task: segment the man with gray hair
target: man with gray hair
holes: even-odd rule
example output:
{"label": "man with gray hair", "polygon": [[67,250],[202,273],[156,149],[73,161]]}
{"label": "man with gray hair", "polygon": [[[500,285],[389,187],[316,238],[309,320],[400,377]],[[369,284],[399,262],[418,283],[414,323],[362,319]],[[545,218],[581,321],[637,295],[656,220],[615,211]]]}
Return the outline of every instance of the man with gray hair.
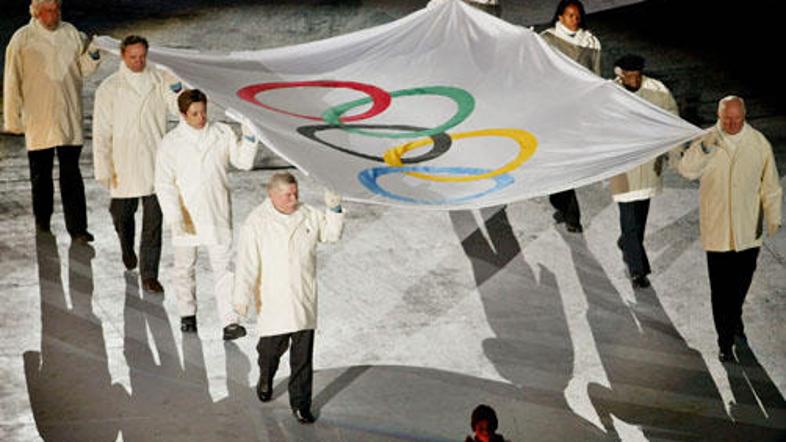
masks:
{"label": "man with gray hair", "polygon": [[100,60],[100,54],[74,26],[60,20],[60,0],[32,0],[30,7],[31,19],[29,23],[16,31],[6,49],[4,75],[3,108],[5,132],[25,135],[29,162],[33,208],[37,232],[49,234],[51,217],[53,210],[53,191],[52,171],[55,152],[58,158],[60,173],[59,178],[66,228],[73,240],[85,242],[92,241],[93,237],[87,230],[87,219],[84,186],[79,164],[83,141],[81,90],[83,79],[94,72]]}
{"label": "man with gray hair", "polygon": [[326,209],[322,211],[299,202],[298,185],[294,176],[286,172],[273,175],[267,186],[268,198],[248,216],[241,229],[234,285],[234,306],[238,314],[245,315],[251,299],[255,300],[258,317],[257,330],[260,337],[257,347],[260,375],[257,385],[257,396],[264,403],[272,398],[272,383],[281,357],[291,342],[290,359],[289,401],[295,418],[301,423],[312,423],[315,419],[311,413],[314,333],[317,317],[316,247],[319,242],[335,242],[340,238],[344,216],[339,195],[329,191],[325,192]]}
{"label": "man with gray hair", "polygon": [[177,94],[182,87],[172,75],[146,64],[148,41],[141,36],[131,35],[123,40],[120,46],[121,62],[118,71],[106,78],[96,90],[93,119],[93,146],[95,179],[109,189],[111,197],[110,212],[120,243],[123,262],[127,270],[134,270],[138,261],[134,248],[135,238],[135,214],[141,198],[143,208],[142,229],[140,244],[140,274],[143,289],[155,293],[163,293],[163,288],[158,280],[162,230],[162,213],[154,190],[156,153],[160,142],[166,132],[168,114],[177,115]]}
{"label": "man with gray hair", "polygon": [[720,100],[718,108],[718,123],[707,134],[691,144],[678,163],[678,171],[688,179],[700,179],[700,235],[707,257],[713,317],[719,345],[719,360],[732,363],[735,359],[733,352],[734,340],[746,341],[742,319],[742,307],[754,273],[759,249],[763,241],[763,226],[772,237],[781,226],[781,204],[782,192],[771,146],[765,136],[745,122],[746,110],[742,98],[729,96]]}

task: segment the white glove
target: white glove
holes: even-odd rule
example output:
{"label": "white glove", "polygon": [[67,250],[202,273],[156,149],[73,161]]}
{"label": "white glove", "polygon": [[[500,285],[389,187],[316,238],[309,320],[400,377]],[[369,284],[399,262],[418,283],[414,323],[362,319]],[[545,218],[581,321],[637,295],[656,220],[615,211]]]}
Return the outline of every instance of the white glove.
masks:
{"label": "white glove", "polygon": [[256,135],[254,130],[250,122],[247,118],[243,118],[240,122],[241,124],[241,128],[242,136],[249,141],[256,142]]}
{"label": "white glove", "polygon": [[90,37],[90,40],[86,49],[86,51],[93,60],[97,60],[100,59],[100,50],[99,46],[95,43],[95,37],[94,35]]}
{"label": "white glove", "polygon": [[162,70],[162,78],[164,82],[172,93],[179,93],[183,88],[181,80],[177,77],[167,70]]}
{"label": "white glove", "polygon": [[720,136],[716,130],[712,130],[711,132],[704,137],[701,141],[701,146],[704,153],[709,153],[720,146],[721,142]]}
{"label": "white glove", "polygon": [[338,194],[326,188],[324,194],[324,199],[326,206],[330,209],[338,208],[341,205],[342,197]]}

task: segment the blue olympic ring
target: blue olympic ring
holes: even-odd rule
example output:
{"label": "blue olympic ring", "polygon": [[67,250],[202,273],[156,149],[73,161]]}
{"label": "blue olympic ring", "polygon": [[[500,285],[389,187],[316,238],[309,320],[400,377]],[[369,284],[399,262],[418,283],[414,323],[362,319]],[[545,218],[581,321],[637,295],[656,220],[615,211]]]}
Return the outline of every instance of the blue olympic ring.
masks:
{"label": "blue olympic ring", "polygon": [[439,200],[422,200],[395,194],[381,188],[376,180],[381,176],[393,173],[418,172],[442,174],[477,175],[491,172],[490,169],[463,167],[410,166],[403,167],[377,167],[361,171],[358,175],[359,181],[368,189],[372,192],[399,201],[424,205],[451,204],[457,204],[472,200],[500,190],[512,184],[515,180],[509,174],[503,174],[492,177],[496,184],[491,188],[478,193],[456,198],[451,198]]}

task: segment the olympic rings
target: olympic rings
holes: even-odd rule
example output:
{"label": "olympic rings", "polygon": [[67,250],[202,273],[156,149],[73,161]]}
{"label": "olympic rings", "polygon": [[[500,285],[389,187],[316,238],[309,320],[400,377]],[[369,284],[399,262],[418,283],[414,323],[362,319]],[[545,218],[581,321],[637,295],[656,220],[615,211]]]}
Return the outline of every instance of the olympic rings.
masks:
{"label": "olympic rings", "polygon": [[[250,85],[237,90],[238,97],[255,105],[290,116],[317,121],[325,121],[327,125],[298,126],[297,132],[313,141],[344,153],[368,160],[387,163],[387,167],[375,167],[361,171],[357,179],[371,192],[394,200],[421,205],[446,204],[457,204],[482,197],[511,185],[516,180],[508,174],[532,157],[538,144],[536,137],[528,131],[510,128],[486,129],[453,134],[445,132],[462,123],[474,111],[475,101],[472,95],[463,89],[447,86],[431,86],[398,90],[389,93],[376,86],[357,82],[319,80],[315,81],[275,82]],[[434,159],[447,152],[457,139],[493,136],[510,138],[519,144],[519,153],[510,161],[498,169],[467,167],[404,166]],[[454,115],[441,125],[430,129],[407,125],[363,124],[344,124],[374,117],[385,111],[390,105],[393,97],[417,96],[418,95],[435,95],[450,98],[456,103],[457,109]],[[326,111],[319,117],[291,112],[262,103],[255,97],[260,93],[271,90],[294,87],[317,87],[353,89],[365,93],[366,97],[335,106]],[[493,178],[495,186],[474,194],[437,200],[419,199],[393,193],[382,188],[378,183],[378,178],[393,173],[401,173],[424,180],[450,183],[471,182]],[[328,142],[317,137],[315,133],[331,129],[339,129],[351,133],[380,138],[419,138],[389,149],[380,157],[354,151]],[[430,151],[415,157],[403,158],[406,153],[430,144],[434,147]],[[363,113],[344,117],[344,113],[371,103],[371,107]],[[390,129],[398,132],[379,132],[378,129]],[[450,174],[459,176],[444,176]]]}
{"label": "olympic rings", "polygon": [[[519,153],[513,160],[498,169],[475,175],[454,177],[441,176],[425,174],[413,171],[406,174],[408,175],[426,180],[442,182],[465,182],[481,180],[494,177],[511,171],[520,166],[534,154],[537,144],[537,139],[529,132],[518,129],[486,129],[449,135],[452,140],[485,136],[498,136],[510,138],[518,142],[520,148]],[[411,150],[416,149],[431,143],[431,139],[425,138],[420,140],[403,144],[387,151],[384,155],[384,159],[387,164],[394,167],[403,166],[402,155]]]}
{"label": "olympic rings", "polygon": [[[301,126],[296,129],[298,133],[314,141],[331,148],[350,155],[378,162],[385,162],[384,157],[365,154],[336,145],[317,137],[316,133],[321,131],[341,128],[333,125],[314,125],[312,126]],[[433,145],[432,149],[424,154],[415,157],[407,158],[398,157],[401,164],[410,164],[417,163],[434,159],[447,152],[450,148],[452,143],[450,135],[444,133],[440,133],[431,136],[429,139]],[[404,125],[360,125],[357,124],[343,127],[365,129],[387,129],[409,131],[422,131],[426,128]]]}
{"label": "olympic rings", "polygon": [[444,132],[461,123],[474,111],[475,101],[471,94],[459,88],[444,86],[432,86],[407,89],[390,92],[390,97],[397,97],[423,95],[436,95],[448,97],[455,101],[458,107],[456,114],[444,123],[434,128],[413,133],[378,133],[355,128],[343,127],[342,120],[341,115],[353,108],[361,106],[370,102],[370,98],[363,98],[333,107],[323,113],[323,120],[329,124],[336,125],[349,132],[375,137],[390,138],[409,138],[429,136]]}
{"label": "olympic rings", "polygon": [[356,90],[367,94],[368,95],[363,104],[374,101],[372,107],[366,112],[359,114],[341,118],[341,122],[350,122],[370,118],[379,114],[388,108],[391,102],[391,95],[380,88],[372,85],[357,82],[345,81],[339,81],[320,80],[316,81],[280,82],[263,83],[246,86],[238,90],[236,94],[242,99],[267,109],[277,112],[296,117],[317,121],[322,121],[321,117],[312,116],[290,112],[260,102],[255,96],[259,93],[275,89],[298,87],[323,87],[346,88]]}
{"label": "olympic rings", "polygon": [[425,200],[417,199],[392,193],[380,187],[377,181],[378,177],[393,173],[415,173],[419,172],[434,173],[449,173],[463,175],[477,175],[491,173],[489,169],[455,167],[409,166],[402,167],[377,167],[361,171],[358,176],[359,181],[368,189],[374,193],[399,201],[423,205],[450,204],[457,204],[479,198],[491,193],[498,191],[510,185],[514,182],[513,178],[506,174],[498,175],[494,176],[495,186],[491,188],[478,193],[455,198],[448,198],[440,200]]}

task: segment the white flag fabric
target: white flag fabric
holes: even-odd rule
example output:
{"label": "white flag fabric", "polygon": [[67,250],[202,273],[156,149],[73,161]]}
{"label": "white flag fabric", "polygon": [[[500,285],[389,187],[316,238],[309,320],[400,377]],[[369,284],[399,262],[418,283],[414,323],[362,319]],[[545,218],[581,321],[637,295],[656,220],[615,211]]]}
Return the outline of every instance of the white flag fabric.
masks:
{"label": "white flag fabric", "polygon": [[[585,185],[624,172],[701,133],[700,129],[644,101],[607,80],[598,77],[551,48],[533,31],[511,24],[455,0],[450,0],[381,26],[312,43],[274,49],[213,54],[164,48],[151,48],[148,57],[207,94],[211,103],[248,118],[262,141],[275,152],[318,181],[354,201],[434,209],[469,209],[503,204]],[[98,43],[106,49],[117,48],[116,40],[101,36]]]}

